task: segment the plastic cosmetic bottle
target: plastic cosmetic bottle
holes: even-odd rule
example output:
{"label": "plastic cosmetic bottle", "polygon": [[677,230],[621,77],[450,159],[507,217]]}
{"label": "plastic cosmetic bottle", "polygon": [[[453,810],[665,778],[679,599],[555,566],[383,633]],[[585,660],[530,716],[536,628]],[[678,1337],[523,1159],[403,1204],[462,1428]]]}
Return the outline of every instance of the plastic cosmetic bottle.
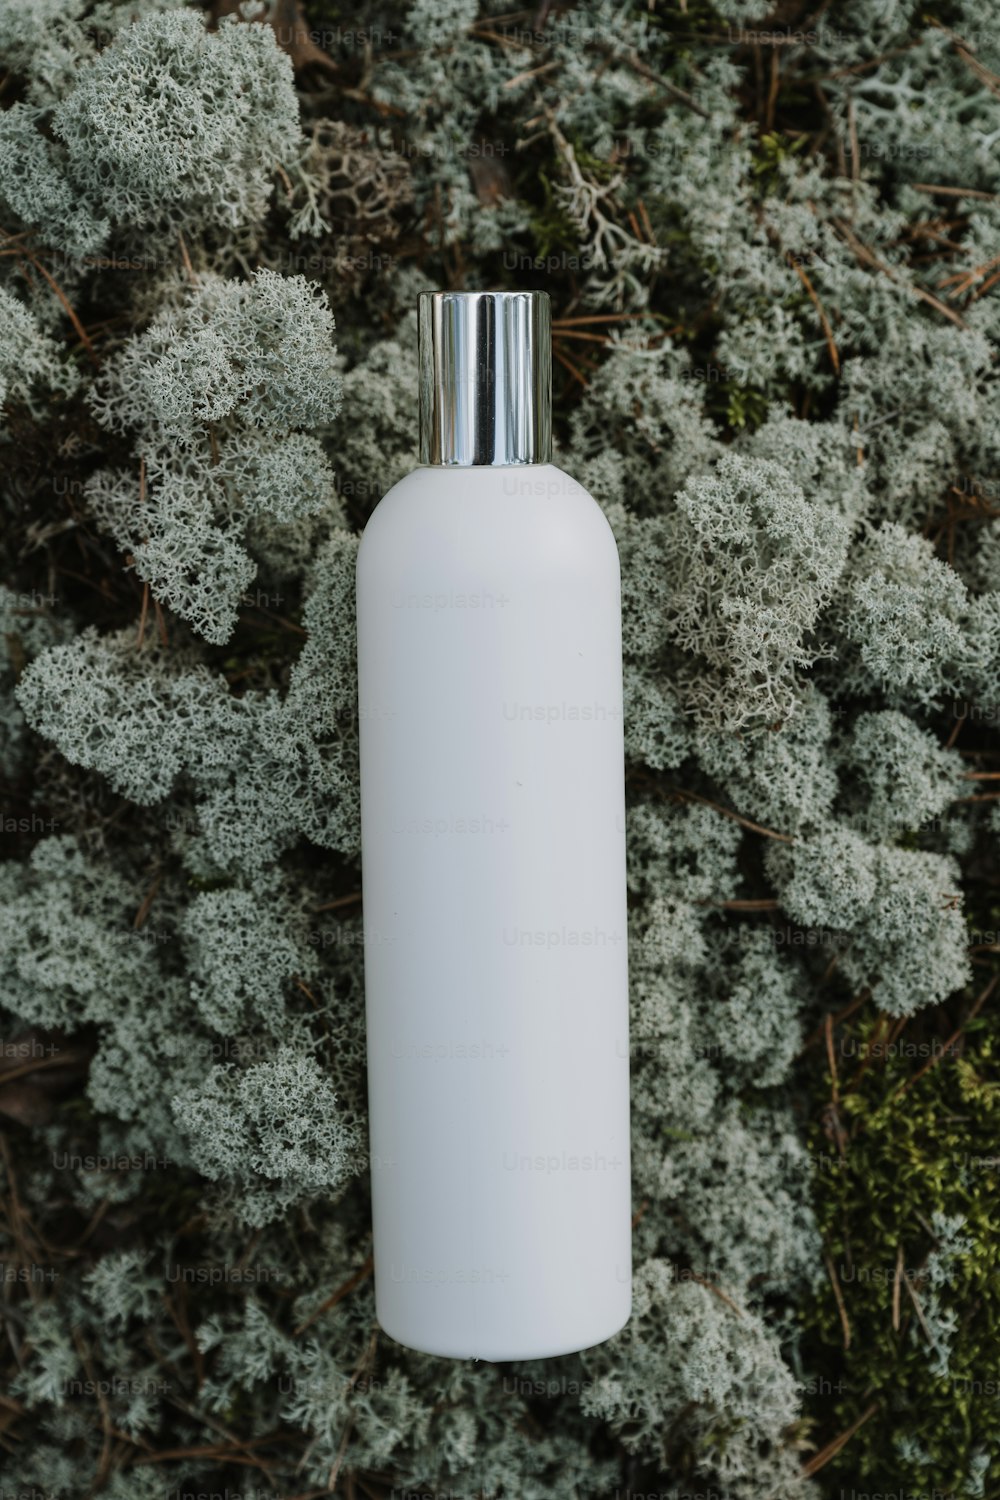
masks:
{"label": "plastic cosmetic bottle", "polygon": [[546,293],[429,293],[420,299],[420,466],[386,494],[368,521],[356,563],[366,1004],[376,1305],[379,1323],[395,1340],[426,1353],[500,1361],[561,1355],[597,1344],[623,1328],[631,1309],[629,1074],[620,573],[614,534],[595,499],[551,463],[551,332]]}

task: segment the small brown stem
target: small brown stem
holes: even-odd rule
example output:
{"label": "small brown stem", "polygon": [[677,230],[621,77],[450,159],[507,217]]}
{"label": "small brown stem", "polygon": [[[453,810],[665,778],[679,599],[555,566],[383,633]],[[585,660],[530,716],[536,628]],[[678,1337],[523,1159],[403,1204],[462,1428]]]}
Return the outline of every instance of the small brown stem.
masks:
{"label": "small brown stem", "polygon": [[835,343],[831,325],[817,293],[804,269],[793,255],[789,254],[789,262],[801,280],[815,308],[823,329],[830,358],[835,372],[839,377],[840,371],[840,363],[839,354]]}
{"label": "small brown stem", "polygon": [[911,184],[914,190],[932,194],[962,198],[971,198],[981,200],[992,200],[998,195],[987,191],[951,186],[920,183]]}
{"label": "small brown stem", "polygon": [[934,308],[956,325],[964,329],[968,326],[958,313],[920,286],[907,280],[893,267],[888,265],[859,240],[845,221],[833,219],[831,223],[851,247],[860,262],[880,271],[902,288]]}
{"label": "small brown stem", "polygon": [[169,644],[169,639],[164,615],[158,599],[154,596],[153,601],[161,643],[166,648]]}
{"label": "small brown stem", "polygon": [[824,1260],[831,1283],[841,1322],[843,1335],[843,1343],[845,1351],[850,1347],[852,1333],[844,1299],[834,1263],[828,1252],[824,1252]]}
{"label": "small brown stem", "polygon": [[831,1076],[832,1092],[832,1103],[836,1106],[839,1102],[839,1083],[833,1033],[833,1019],[832,1014],[828,1012],[825,1018],[825,1034],[827,1053]]}
{"label": "small brown stem", "polygon": [[901,1285],[904,1268],[904,1251],[902,1241],[897,1248],[896,1276],[893,1287],[892,1304],[892,1327],[894,1332],[898,1332],[900,1325],[900,1305]]}
{"label": "small brown stem", "polygon": [[744,1316],[742,1311],[729,1295],[709,1279],[702,1277],[693,1271],[689,1270],[684,1272],[685,1277],[710,1290],[740,1318]]}
{"label": "small brown stem", "polygon": [[193,267],[182,231],[178,231],[178,237],[183,263],[190,282],[196,288],[199,284],[199,279]]}
{"label": "small brown stem", "polygon": [[150,586],[147,580],[144,585],[140,619],[136,644],[136,651],[140,651],[143,645],[147,618],[150,594]]}
{"label": "small brown stem", "polygon": [[294,1331],[294,1337],[299,1338],[309,1327],[372,1274],[373,1268],[373,1256],[369,1254],[362,1266],[345,1282],[339,1287],[303,1322]]}
{"label": "small brown stem", "polygon": [[801,1471],[803,1477],[810,1477],[814,1475],[837,1455],[843,1449],[858,1430],[879,1410],[881,1403],[876,1400],[870,1404],[856,1421],[810,1460]]}
{"label": "small brown stem", "polygon": [[339,898],[314,908],[314,912],[319,912],[331,910],[358,903],[362,900],[362,892],[359,891]]}
{"label": "small brown stem", "polygon": [[710,905],[718,909],[741,911],[767,911],[778,910],[780,903],[774,898],[760,898],[758,899],[738,899],[715,901],[708,900],[700,901],[696,904]]}
{"label": "small brown stem", "polygon": [[687,800],[694,801],[711,808],[717,812],[734,820],[749,830],[785,843],[794,843],[793,837],[773,830],[751,821],[735,811],[699,794],[684,789],[670,786],[665,789],[672,795]]}
{"label": "small brown stem", "polygon": [[942,1046],[940,1052],[933,1054],[921,1068],[910,1078],[898,1086],[891,1097],[890,1102],[894,1102],[900,1098],[943,1059],[953,1048],[964,1032],[969,1023],[975,1018],[996,987],[1000,976],[994,974],[975,1002],[967,1017]]}

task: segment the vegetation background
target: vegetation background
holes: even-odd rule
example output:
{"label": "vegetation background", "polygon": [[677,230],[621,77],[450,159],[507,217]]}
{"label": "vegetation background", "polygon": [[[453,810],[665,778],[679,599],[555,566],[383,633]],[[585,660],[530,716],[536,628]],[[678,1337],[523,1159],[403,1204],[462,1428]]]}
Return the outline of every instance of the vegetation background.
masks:
{"label": "vegetation background", "polygon": [[[0,1113],[3,1497],[367,1496],[769,1500],[871,1494],[1000,1496],[1000,1046],[996,840],[1000,769],[1000,196],[1000,21],[990,0],[868,0],[768,6],[757,0],[549,0],[520,12],[471,0],[185,8],[163,0],[0,0],[0,555]],[[520,1365],[464,1364],[416,1355],[380,1335],[373,1318],[366,1150],[353,579],[358,535],[380,495],[415,463],[415,297],[430,288],[544,287],[554,299],[558,460],[598,497],[619,540],[624,579],[633,1025],[635,1316],[621,1336],[580,1356]]]}

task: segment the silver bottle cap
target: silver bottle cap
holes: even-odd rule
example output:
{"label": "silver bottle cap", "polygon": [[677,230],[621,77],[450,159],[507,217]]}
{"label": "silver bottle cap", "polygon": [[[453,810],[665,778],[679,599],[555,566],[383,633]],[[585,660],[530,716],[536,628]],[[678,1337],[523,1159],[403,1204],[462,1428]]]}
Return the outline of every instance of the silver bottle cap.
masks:
{"label": "silver bottle cap", "polygon": [[549,463],[551,456],[551,325],[549,296],[544,292],[434,292],[419,297],[420,461],[423,465],[494,466]]}

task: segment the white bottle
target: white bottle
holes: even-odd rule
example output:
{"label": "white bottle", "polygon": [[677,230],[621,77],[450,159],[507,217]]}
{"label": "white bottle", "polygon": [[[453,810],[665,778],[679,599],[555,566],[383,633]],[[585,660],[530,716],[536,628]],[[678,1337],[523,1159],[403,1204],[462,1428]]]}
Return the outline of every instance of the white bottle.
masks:
{"label": "white bottle", "polygon": [[619,560],[611,528],[596,501],[550,460],[551,337],[546,293],[425,294],[420,302],[421,466],[385,495],[367,523],[356,564],[365,968],[376,1307],[384,1331],[424,1353],[498,1361],[560,1355],[600,1343],[626,1324],[631,1304],[628,1000]]}

